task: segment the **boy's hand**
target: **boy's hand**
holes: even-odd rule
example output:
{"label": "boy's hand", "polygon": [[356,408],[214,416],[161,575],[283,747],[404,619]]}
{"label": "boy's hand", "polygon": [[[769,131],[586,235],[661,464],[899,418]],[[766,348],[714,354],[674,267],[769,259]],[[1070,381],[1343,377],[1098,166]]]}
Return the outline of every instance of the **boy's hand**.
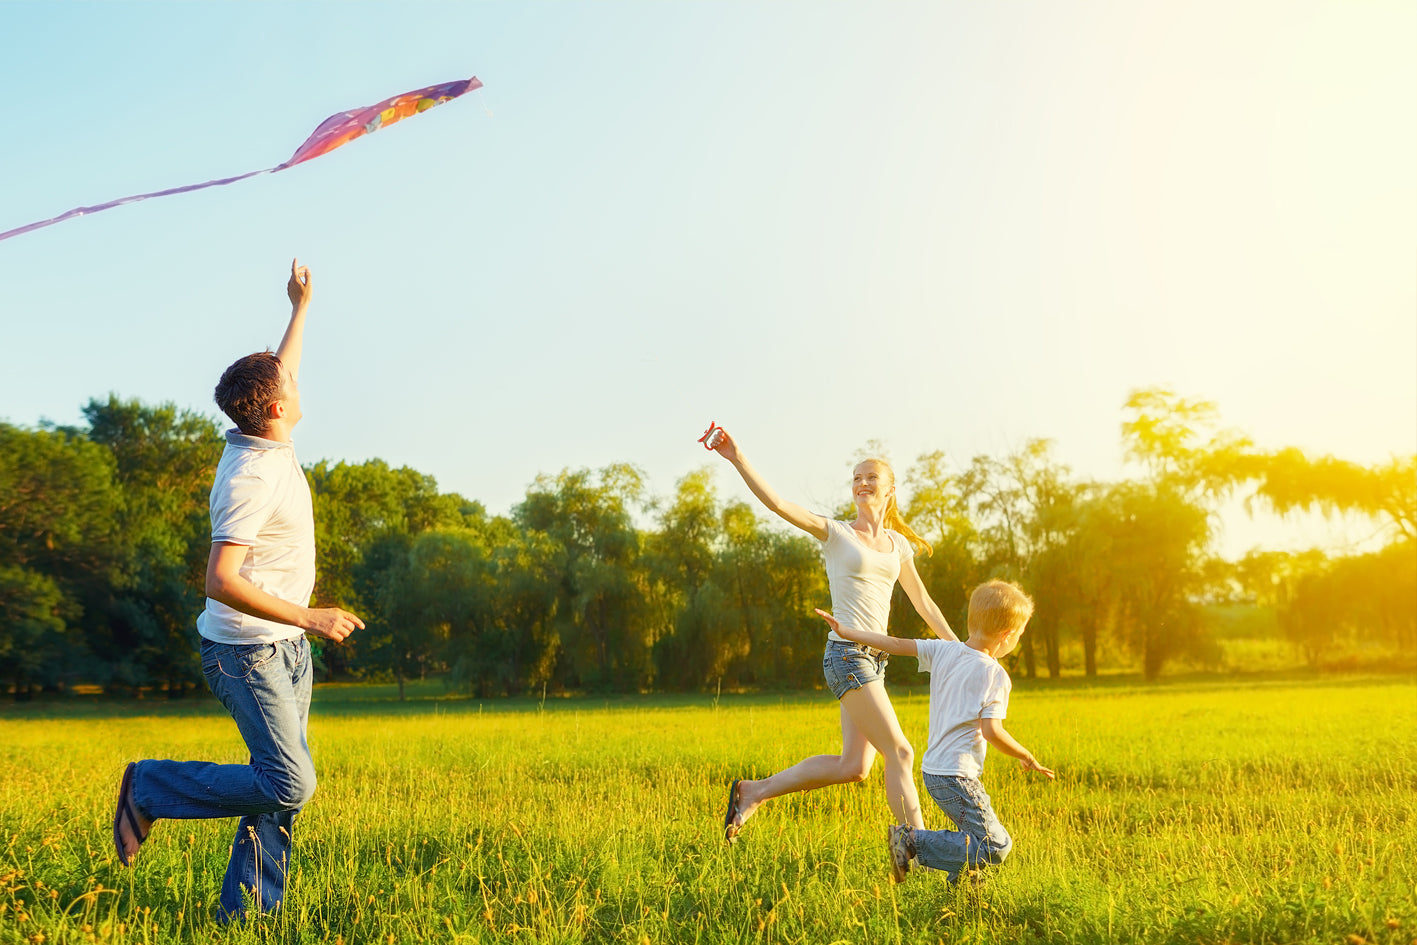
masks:
{"label": "boy's hand", "polygon": [[297,308],[308,306],[313,292],[309,267],[298,266],[298,260],[293,258],[290,278],[287,285],[287,294],[293,306]]}
{"label": "boy's hand", "polygon": [[1018,759],[1021,768],[1025,771],[1034,771],[1045,775],[1049,780],[1055,780],[1055,775],[1053,771],[1044,767],[1034,757],[1030,756]]}

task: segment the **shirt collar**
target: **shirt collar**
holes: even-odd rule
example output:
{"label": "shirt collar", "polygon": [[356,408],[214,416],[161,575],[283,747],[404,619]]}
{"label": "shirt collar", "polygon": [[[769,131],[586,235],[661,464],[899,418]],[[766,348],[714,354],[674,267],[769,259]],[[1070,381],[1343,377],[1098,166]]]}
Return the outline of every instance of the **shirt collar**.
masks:
{"label": "shirt collar", "polygon": [[236,428],[226,431],[225,435],[228,444],[239,448],[267,450],[272,449],[288,449],[293,450],[293,444],[245,434]]}

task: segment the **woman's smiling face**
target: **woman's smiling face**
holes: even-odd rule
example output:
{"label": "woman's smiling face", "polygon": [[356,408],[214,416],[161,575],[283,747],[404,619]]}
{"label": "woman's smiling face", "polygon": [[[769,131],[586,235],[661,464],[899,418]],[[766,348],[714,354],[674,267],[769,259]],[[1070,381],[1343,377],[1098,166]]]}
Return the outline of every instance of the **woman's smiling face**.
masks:
{"label": "woman's smiling face", "polygon": [[882,509],[894,491],[894,479],[890,468],[875,460],[866,460],[856,466],[853,474],[852,489],[853,498],[858,506],[867,505]]}

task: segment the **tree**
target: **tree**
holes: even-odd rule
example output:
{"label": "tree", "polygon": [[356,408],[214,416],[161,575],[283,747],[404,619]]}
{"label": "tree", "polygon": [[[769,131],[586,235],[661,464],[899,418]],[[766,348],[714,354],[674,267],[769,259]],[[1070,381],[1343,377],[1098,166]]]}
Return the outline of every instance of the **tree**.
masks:
{"label": "tree", "polygon": [[[406,553],[385,574],[385,581],[378,598],[379,612],[388,631],[379,641],[390,649],[383,660],[393,671],[403,700],[405,680],[421,677],[431,669],[447,667],[448,657],[459,651],[464,654],[486,647],[490,633],[490,565],[487,552],[475,532],[467,529],[434,529],[409,540]],[[482,695],[488,694],[489,669],[495,664],[490,653],[481,667],[461,667],[465,679]],[[451,646],[455,638],[462,646]]]}
{"label": "tree", "polygon": [[731,660],[747,647],[748,638],[738,632],[732,607],[726,601],[722,589],[711,581],[724,540],[722,524],[710,468],[703,467],[678,480],[672,503],[659,514],[659,530],[646,536],[642,561],[649,580],[651,609],[656,627],[652,641],[656,680],[662,686],[679,689],[700,687],[708,681],[722,679]]}
{"label": "tree", "polygon": [[[339,606],[361,614],[378,613],[383,604],[375,591],[382,586],[384,568],[405,563],[398,557],[408,553],[411,539],[434,528],[479,528],[486,522],[484,506],[454,493],[439,493],[435,478],[407,467],[393,468],[378,458],[360,464],[319,462],[305,470],[312,492],[319,566],[313,600],[315,606]],[[392,673],[402,682],[408,669],[405,663],[391,662],[398,647],[384,637],[398,628],[375,625],[353,636],[344,647],[320,648],[328,670],[335,675],[353,671],[355,666]],[[382,552],[372,566],[365,567],[365,557],[377,546]]]}
{"label": "tree", "polygon": [[1078,634],[1083,646],[1085,676],[1097,676],[1099,642],[1114,635],[1120,618],[1120,574],[1116,564],[1120,553],[1114,543],[1123,529],[1116,524],[1109,487],[1092,483],[1079,486],[1072,508],[1072,526],[1063,544],[1050,550],[1045,568],[1057,568],[1067,574],[1068,586],[1062,593],[1060,620]]}
{"label": "tree", "polygon": [[1126,458],[1147,467],[1153,481],[1165,481],[1182,490],[1193,500],[1207,494],[1212,500],[1221,498],[1254,471],[1255,465],[1252,441],[1236,431],[1220,428],[1218,406],[1210,401],[1189,400],[1164,387],[1133,390],[1124,406],[1130,415],[1121,425]]}
{"label": "tree", "polygon": [[1209,519],[1205,511],[1166,484],[1129,482],[1115,485],[1106,496],[1105,518],[1099,523],[1104,531],[1105,546],[1111,556],[1111,583],[1124,642],[1141,658],[1146,679],[1156,679],[1166,661],[1183,652],[1195,652],[1203,646],[1202,627],[1194,597],[1202,585],[1198,558],[1209,539]]}
{"label": "tree", "polygon": [[[1168,658],[1188,646],[1194,653],[1206,648],[1205,633],[1194,598],[1203,589],[1202,556],[1219,503],[1254,469],[1252,441],[1236,432],[1220,428],[1218,410],[1212,402],[1185,400],[1168,389],[1134,390],[1125,405],[1131,416],[1121,425],[1127,458],[1141,463],[1149,472],[1147,481],[1113,491],[1120,520],[1137,526],[1113,536],[1113,549],[1122,568],[1118,591],[1129,642],[1142,656],[1146,678],[1154,678]],[[1139,545],[1136,538],[1145,534],[1153,544]]]}
{"label": "tree", "polygon": [[631,465],[610,465],[598,471],[565,469],[555,477],[539,475],[511,516],[518,527],[545,535],[554,548],[549,564],[557,587],[555,622],[558,645],[567,662],[557,667],[561,681],[571,686],[587,685],[597,688],[630,689],[649,684],[652,673],[652,638],[644,604],[646,587],[639,571],[640,537],[631,520],[630,507],[643,501],[643,475]]}
{"label": "tree", "polygon": [[16,700],[29,699],[34,685],[58,678],[65,665],[65,651],[75,645],[69,634],[69,620],[77,615],[77,608],[51,577],[17,565],[0,565],[0,666],[4,666],[4,677],[13,688]]}
{"label": "tree", "polygon": [[1035,647],[1041,642],[1050,677],[1057,678],[1061,672],[1060,635],[1061,615],[1067,606],[1066,598],[1071,589],[1070,566],[1061,553],[1073,528],[1078,486],[1072,482],[1069,468],[1053,459],[1051,440],[1033,439],[1001,460],[978,455],[960,478],[960,494],[974,511],[980,526],[983,571],[989,576],[1018,581],[1034,596],[1038,608],[1022,643],[1022,659],[1027,677],[1036,676]]}
{"label": "tree", "polygon": [[92,400],[83,408],[90,440],[106,448],[114,459],[115,481],[122,494],[115,539],[119,562],[108,607],[106,633],[94,628],[88,639],[105,668],[106,681],[134,688],[161,680],[174,696],[202,682],[195,621],[204,605],[204,577],[210,542],[208,495],[222,448],[221,432],[214,420],[168,403],[153,407],[111,395],[106,401]]}
{"label": "tree", "polygon": [[432,528],[473,527],[485,519],[484,507],[455,493],[440,493],[435,478],[407,467],[392,468],[380,458],[358,464],[319,462],[306,469],[313,499],[320,569],[314,598],[319,606],[338,606],[356,609],[367,604],[360,597],[354,575],[367,547],[384,535],[402,533],[415,535]]}
{"label": "tree", "polygon": [[[711,584],[721,592],[725,616],[733,622],[732,632],[725,626],[723,631],[730,657],[724,670],[724,677],[738,684],[776,684],[802,688],[820,684],[824,627],[813,610],[830,602],[830,594],[818,543],[805,534],[784,532],[775,525],[764,525],[751,505],[737,500],[725,507],[722,518],[725,543],[715,565]],[[705,608],[713,601],[700,601]]]}
{"label": "tree", "polygon": [[1297,510],[1309,511],[1316,508],[1326,514],[1357,512],[1383,521],[1399,540],[1417,541],[1417,456],[1393,459],[1387,463],[1368,467],[1327,456],[1314,460],[1295,448],[1288,448],[1266,455],[1250,467],[1260,481],[1254,497],[1266,503],[1282,516]]}
{"label": "tree", "polygon": [[33,687],[57,685],[65,673],[82,668],[88,653],[84,631],[97,627],[103,619],[116,564],[115,534],[122,498],[114,482],[114,461],[108,451],[71,429],[28,430],[0,423],[0,567],[7,567],[7,612],[0,614],[0,642],[0,648],[21,646],[48,654],[47,658],[23,665],[23,677],[13,679],[16,698],[23,698]]}
{"label": "tree", "polygon": [[[920,455],[903,480],[910,499],[903,507],[905,517],[913,529],[933,545],[933,553],[927,556],[916,555],[915,564],[923,582],[957,634],[966,633],[967,602],[971,589],[984,579],[975,553],[981,549],[981,537],[970,514],[966,483],[949,471],[945,455],[938,451]],[[891,607],[893,632],[919,634],[921,622],[903,591],[897,588]]]}
{"label": "tree", "polygon": [[1346,651],[1381,648],[1390,653],[1394,648],[1410,657],[1417,648],[1417,541],[1399,540],[1373,553],[1322,560],[1298,574],[1279,611],[1279,622],[1286,635],[1300,647],[1311,666],[1330,664]]}

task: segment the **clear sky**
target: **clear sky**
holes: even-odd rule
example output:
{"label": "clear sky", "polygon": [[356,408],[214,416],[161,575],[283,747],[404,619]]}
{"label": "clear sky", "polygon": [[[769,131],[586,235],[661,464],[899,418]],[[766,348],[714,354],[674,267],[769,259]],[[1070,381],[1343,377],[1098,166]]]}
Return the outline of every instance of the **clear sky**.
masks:
{"label": "clear sky", "polygon": [[[1160,385],[1219,403],[1224,420],[1267,446],[1293,445],[1366,463],[1417,451],[1417,5],[1408,2],[612,3],[0,3],[0,81],[8,101],[0,143],[0,231],[100,201],[270,167],[286,159],[327,114],[475,73],[486,88],[281,174],[107,211],[0,243],[0,419],[76,423],[82,403],[110,392],[212,412],[211,387],[230,360],[278,342],[288,313],[283,287],[292,255],[313,269],[316,288],[302,372],[301,460],[386,458],[505,513],[539,472],[632,461],[661,495],[707,458],[694,441],[711,418],[727,426],[783,494],[822,508],[842,500],[854,452],[877,438],[902,471],[917,454],[939,449],[960,463],[1046,436],[1080,475],[1121,476],[1120,409],[1131,388]],[[723,494],[748,495],[724,470]]]}

